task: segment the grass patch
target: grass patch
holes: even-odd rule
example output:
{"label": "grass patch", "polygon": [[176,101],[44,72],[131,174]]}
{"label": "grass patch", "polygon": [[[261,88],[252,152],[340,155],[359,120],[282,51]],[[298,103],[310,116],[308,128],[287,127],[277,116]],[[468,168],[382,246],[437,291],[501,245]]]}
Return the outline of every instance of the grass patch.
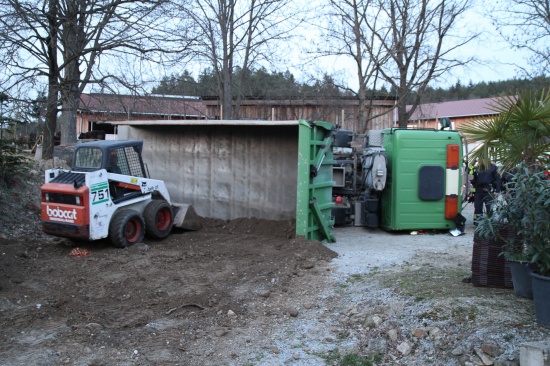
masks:
{"label": "grass patch", "polygon": [[346,282],[354,284],[354,283],[358,283],[366,281],[365,280],[364,276],[359,274],[353,274],[347,278],[346,281]]}
{"label": "grass patch", "polygon": [[395,273],[386,273],[375,277],[382,286],[395,289],[399,293],[405,295],[414,297],[416,302],[420,302],[426,300],[464,294],[466,288],[471,288],[471,285],[467,285],[462,282],[462,278],[470,275],[469,268],[462,266],[453,267],[442,269],[427,265],[417,269],[404,268],[400,271]]}
{"label": "grass patch", "polygon": [[328,364],[338,366],[373,366],[373,363],[381,362],[382,358],[380,355],[368,355],[364,356],[353,353],[342,355],[339,350],[335,350],[324,357]]}

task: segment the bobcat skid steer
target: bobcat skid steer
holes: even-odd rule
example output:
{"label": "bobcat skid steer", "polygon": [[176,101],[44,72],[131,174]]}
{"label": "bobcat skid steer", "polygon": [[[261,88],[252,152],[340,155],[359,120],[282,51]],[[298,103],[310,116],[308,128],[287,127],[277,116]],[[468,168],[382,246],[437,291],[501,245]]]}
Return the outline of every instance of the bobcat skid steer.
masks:
{"label": "bobcat skid steer", "polygon": [[41,188],[41,209],[42,229],[47,234],[79,240],[92,241],[109,237],[115,247],[126,247],[141,242],[144,235],[159,239],[167,237],[174,226],[189,230],[199,230],[201,226],[199,219],[191,205],[175,204],[170,201],[170,196],[163,181],[148,178],[142,159],[143,141],[136,140],[121,141],[100,140],[80,143],[75,146],[71,170],[51,169],[45,171],[45,183]]}

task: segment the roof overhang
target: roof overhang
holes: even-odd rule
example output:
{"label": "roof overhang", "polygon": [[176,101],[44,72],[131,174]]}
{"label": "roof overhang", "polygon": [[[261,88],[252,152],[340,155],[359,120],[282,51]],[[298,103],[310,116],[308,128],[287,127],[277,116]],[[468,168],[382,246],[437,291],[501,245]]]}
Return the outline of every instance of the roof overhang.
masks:
{"label": "roof overhang", "polygon": [[158,126],[162,125],[167,126],[210,126],[220,125],[237,126],[295,126],[299,125],[299,120],[274,121],[268,120],[211,120],[201,119],[199,120],[151,120],[105,121],[106,123],[110,123],[114,125],[143,126],[149,126],[154,125]]}

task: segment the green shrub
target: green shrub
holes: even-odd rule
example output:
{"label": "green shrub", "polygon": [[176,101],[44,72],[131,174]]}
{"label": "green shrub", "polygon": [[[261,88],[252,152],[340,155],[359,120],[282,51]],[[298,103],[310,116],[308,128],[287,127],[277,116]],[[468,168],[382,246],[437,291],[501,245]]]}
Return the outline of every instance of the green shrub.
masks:
{"label": "green shrub", "polygon": [[11,188],[18,178],[29,166],[29,159],[23,155],[18,153],[17,148],[17,142],[14,140],[0,139],[0,187],[3,190],[7,188]]}

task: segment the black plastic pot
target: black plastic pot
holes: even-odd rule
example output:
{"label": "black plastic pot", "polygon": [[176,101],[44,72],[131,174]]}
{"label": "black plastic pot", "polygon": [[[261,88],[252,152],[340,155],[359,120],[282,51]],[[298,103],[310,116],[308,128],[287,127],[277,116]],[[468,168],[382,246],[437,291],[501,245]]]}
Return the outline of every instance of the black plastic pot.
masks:
{"label": "black plastic pot", "polygon": [[533,299],[532,282],[531,273],[531,269],[528,261],[508,260],[511,272],[513,286],[515,295],[522,298]]}
{"label": "black plastic pot", "polygon": [[537,323],[542,326],[550,328],[550,277],[542,276],[534,272],[531,273],[532,280],[533,296]]}

